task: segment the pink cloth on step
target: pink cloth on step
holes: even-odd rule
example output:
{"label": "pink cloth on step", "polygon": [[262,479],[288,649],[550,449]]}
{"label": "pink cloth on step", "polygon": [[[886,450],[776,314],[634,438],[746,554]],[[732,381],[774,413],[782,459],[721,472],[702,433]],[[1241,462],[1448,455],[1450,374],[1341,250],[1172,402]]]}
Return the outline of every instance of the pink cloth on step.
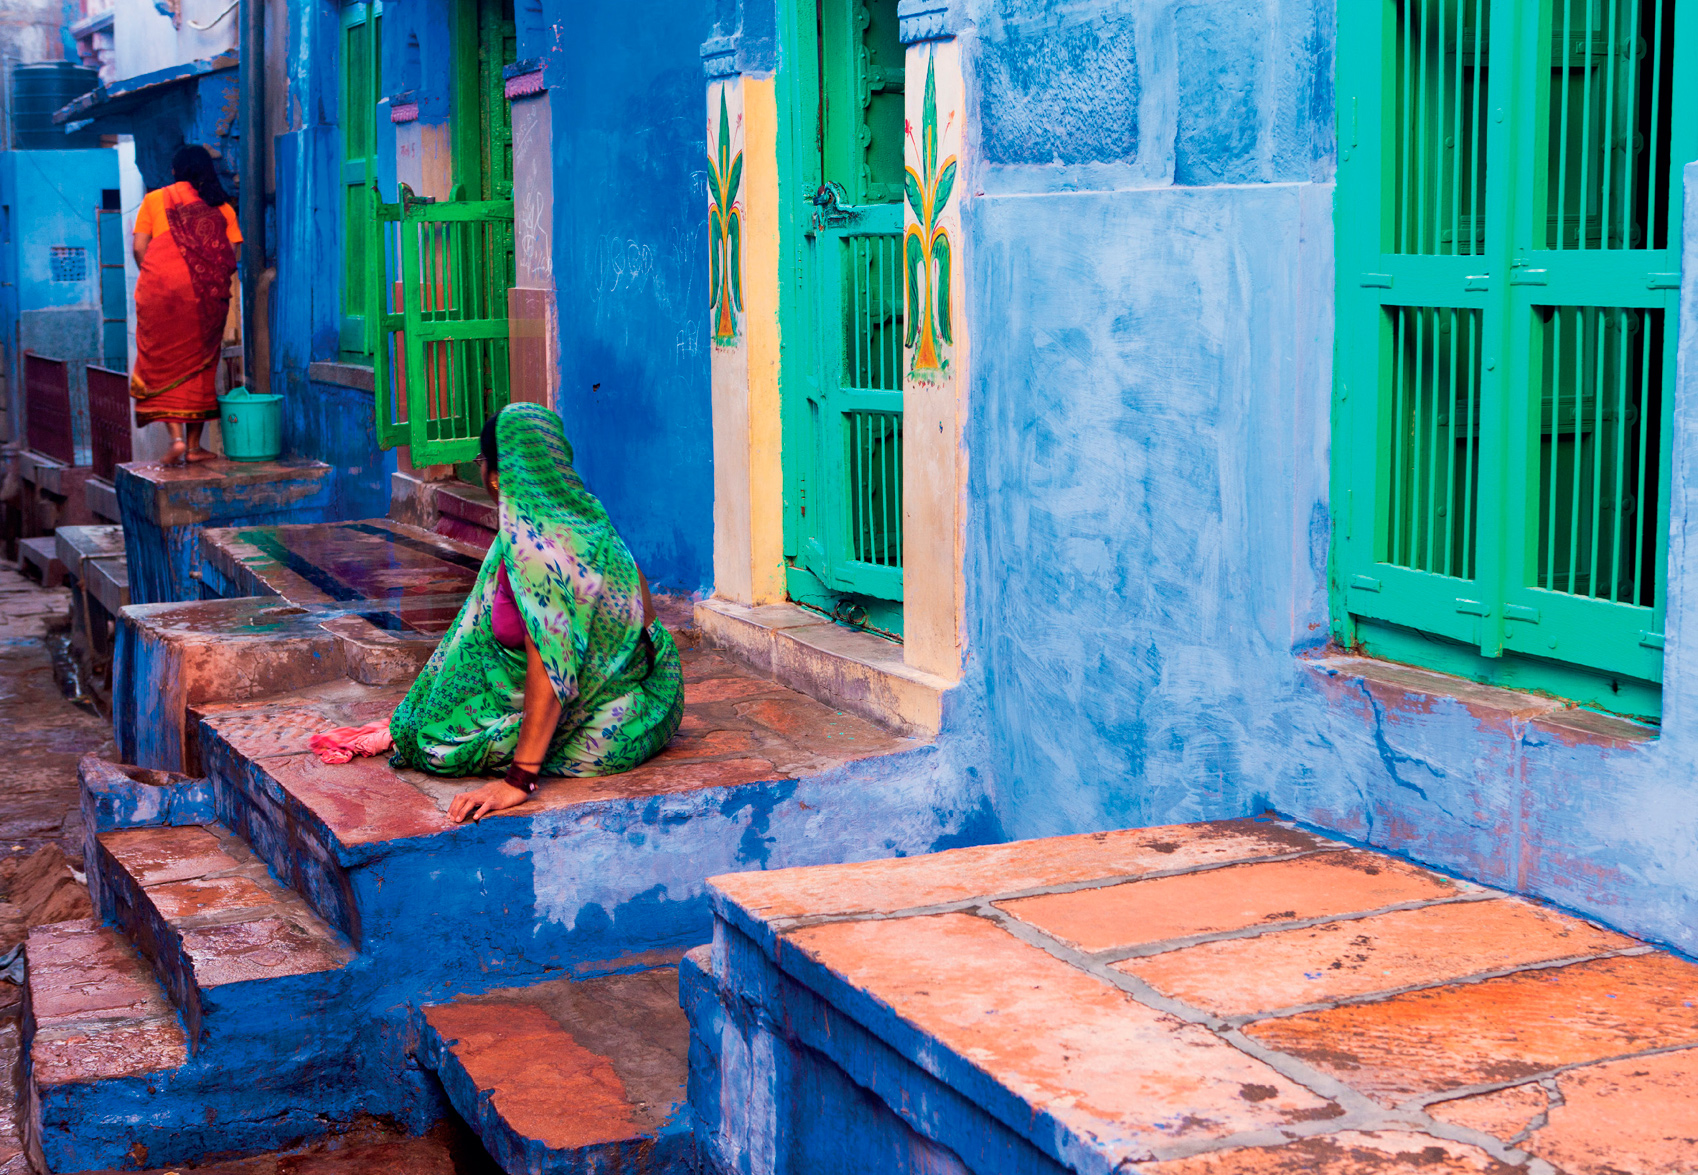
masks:
{"label": "pink cloth on step", "polygon": [[392,745],[388,719],[358,727],[342,727],[315,733],[309,739],[310,749],[326,764],[344,764],[356,757],[374,756],[389,751]]}

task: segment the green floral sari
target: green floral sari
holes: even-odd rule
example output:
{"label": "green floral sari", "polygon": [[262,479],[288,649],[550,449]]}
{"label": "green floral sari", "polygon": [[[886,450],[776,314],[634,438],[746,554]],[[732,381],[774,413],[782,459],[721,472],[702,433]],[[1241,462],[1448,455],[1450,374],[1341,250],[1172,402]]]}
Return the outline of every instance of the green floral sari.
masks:
{"label": "green floral sari", "polygon": [[683,702],[678,648],[658,621],[646,629],[637,566],[598,499],[587,490],[572,466],[573,454],[557,414],[536,404],[511,404],[503,410],[496,423],[500,464],[499,530],[467,601],[391,720],[394,765],[446,776],[470,776],[500,772],[510,764],[520,730],[526,669],[525,649],[508,649],[495,640],[492,621],[498,567],[503,559],[521,616],[564,709],[543,765],[544,775],[604,776],[633,768],[661,750],[680,724]]}

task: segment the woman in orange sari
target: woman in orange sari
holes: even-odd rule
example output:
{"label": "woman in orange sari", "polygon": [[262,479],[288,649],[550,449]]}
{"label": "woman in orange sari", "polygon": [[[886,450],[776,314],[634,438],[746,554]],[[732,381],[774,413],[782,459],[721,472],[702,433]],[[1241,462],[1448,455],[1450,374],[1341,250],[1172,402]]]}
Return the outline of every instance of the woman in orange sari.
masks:
{"label": "woman in orange sari", "polygon": [[213,459],[214,454],[200,446],[205,421],[218,418],[215,378],[234,286],[236,246],[241,242],[235,212],[215,173],[212,157],[204,147],[189,144],[178,151],[171,162],[175,183],[147,194],[136,217],[132,246],[141,272],[136,286],[137,356],[129,384],[138,423],[165,422],[173,442],[166,462],[182,464]]}

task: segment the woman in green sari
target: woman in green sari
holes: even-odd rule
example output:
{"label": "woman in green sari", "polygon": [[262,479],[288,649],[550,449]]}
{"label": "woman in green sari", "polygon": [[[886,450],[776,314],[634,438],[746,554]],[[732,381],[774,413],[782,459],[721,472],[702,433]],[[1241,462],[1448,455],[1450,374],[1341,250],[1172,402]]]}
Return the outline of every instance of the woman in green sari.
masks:
{"label": "woman in green sari", "polygon": [[669,634],[655,619],[647,583],[601,505],[572,468],[573,455],[557,414],[536,404],[511,404],[486,424],[481,441],[484,484],[499,506],[499,529],[474,586],[456,619],[390,721],[394,765],[446,776],[472,776],[505,770],[506,776],[453,798],[449,814],[456,821],[518,806],[535,790],[540,775],[595,776],[630,770],[661,750],[680,724],[683,701],[679,653]]}

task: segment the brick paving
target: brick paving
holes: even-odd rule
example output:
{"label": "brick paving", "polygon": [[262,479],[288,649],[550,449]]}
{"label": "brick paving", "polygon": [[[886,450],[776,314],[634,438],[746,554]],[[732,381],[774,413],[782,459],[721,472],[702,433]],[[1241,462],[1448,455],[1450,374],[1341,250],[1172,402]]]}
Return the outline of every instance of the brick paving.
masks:
{"label": "brick paving", "polygon": [[898,1049],[916,1031],[928,1072],[985,1074],[1024,1109],[999,1116],[1016,1131],[1047,1118],[1063,1142],[1115,1171],[1177,1175],[1557,1172],[1561,1175],[1647,1175],[1698,1169],[1698,965],[1568,914],[1269,820],[1246,820],[1064,837],[906,859],[723,876],[712,880],[719,916],[756,940],[787,974],[841,1006],[882,1009],[863,1024]]}

